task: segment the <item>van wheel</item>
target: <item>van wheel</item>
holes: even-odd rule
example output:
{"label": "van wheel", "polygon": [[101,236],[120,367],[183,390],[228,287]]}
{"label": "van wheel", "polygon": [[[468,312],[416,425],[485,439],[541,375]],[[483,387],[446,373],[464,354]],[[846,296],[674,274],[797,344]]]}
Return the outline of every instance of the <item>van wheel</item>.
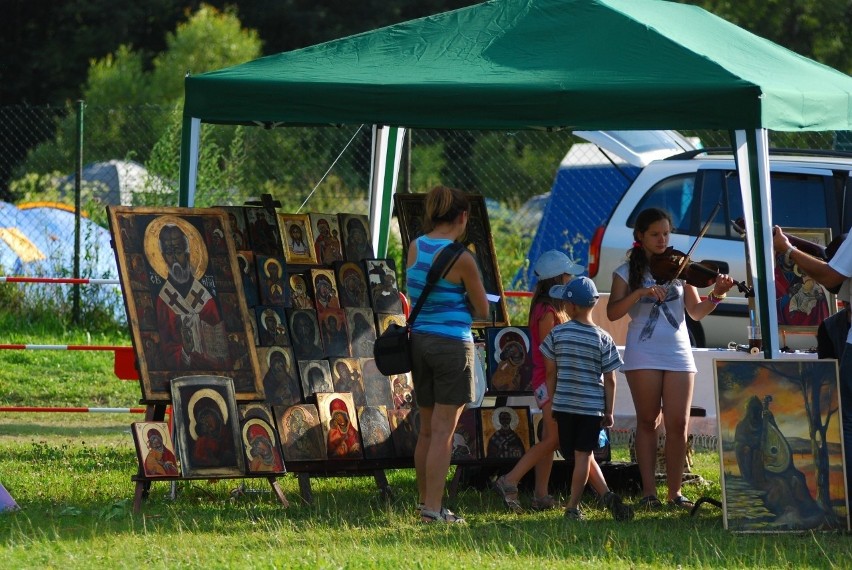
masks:
{"label": "van wheel", "polygon": [[686,314],[687,327],[689,335],[690,345],[695,348],[706,348],[706,340],[702,325],[687,315]]}

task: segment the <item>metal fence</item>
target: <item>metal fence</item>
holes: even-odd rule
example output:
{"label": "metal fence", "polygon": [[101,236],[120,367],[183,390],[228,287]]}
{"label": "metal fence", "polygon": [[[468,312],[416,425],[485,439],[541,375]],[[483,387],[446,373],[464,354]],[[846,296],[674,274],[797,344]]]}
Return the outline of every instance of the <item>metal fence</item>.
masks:
{"label": "metal fence", "polygon": [[[103,229],[107,226],[104,204],[177,205],[181,109],[155,106],[106,108],[76,104],[63,107],[0,106],[0,198],[4,201],[0,226],[0,249],[21,238],[51,231],[22,213],[34,203],[58,203],[73,210],[79,177],[80,205],[85,215]],[[507,290],[525,287],[514,279],[524,263],[561,164],[573,146],[571,161],[609,167],[607,156],[570,132],[410,130],[401,172],[399,192],[423,192],[440,183],[485,196],[502,279]],[[196,207],[242,203],[268,193],[282,203],[281,211],[367,213],[371,139],[369,126],[267,128],[239,126],[202,125]],[[827,149],[834,144],[833,133],[770,133],[770,146]],[[577,202],[573,209],[591,228],[605,221],[609,212],[590,202]],[[682,131],[706,147],[730,146],[729,133],[721,131]],[[0,258],[2,274],[29,273],[13,245]],[[85,241],[76,247],[83,261],[80,271],[82,277],[107,278],[97,264],[85,264],[92,251]],[[614,190],[589,177],[583,196],[611,195]],[[588,236],[574,235],[566,237],[567,249],[585,247]],[[50,266],[51,275],[72,276],[74,266],[69,262],[63,267]],[[67,244],[72,237],[65,232],[46,239]],[[391,236],[390,254],[399,257],[399,240]],[[557,198],[572,201],[570,193]]]}

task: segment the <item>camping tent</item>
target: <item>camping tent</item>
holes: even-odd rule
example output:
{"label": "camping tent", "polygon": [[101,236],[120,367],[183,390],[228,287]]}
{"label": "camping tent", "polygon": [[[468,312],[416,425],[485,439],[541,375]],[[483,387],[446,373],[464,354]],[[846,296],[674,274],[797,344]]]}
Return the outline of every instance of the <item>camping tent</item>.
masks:
{"label": "camping tent", "polygon": [[[81,182],[84,188],[90,188],[92,196],[104,204],[119,205],[134,205],[134,195],[144,193],[161,193],[169,191],[168,185],[160,178],[149,173],[145,167],[135,161],[115,160],[96,162],[85,165],[81,172]],[[60,179],[59,188],[62,194],[74,195],[75,174],[71,174]]]}
{"label": "camping tent", "polygon": [[[755,238],[749,244],[761,321],[772,334],[777,330],[777,316],[769,295],[767,276],[772,275],[772,259],[763,253],[771,238],[768,180],[768,129],[786,131],[852,129],[852,78],[740,29],[700,8],[658,0],[493,0],[485,3],[186,78],[181,165],[181,205],[191,205],[197,166],[200,122],[255,124],[264,126],[362,124],[423,128],[504,129],[734,129],[748,233]],[[776,336],[764,339],[767,355],[778,355]]]}

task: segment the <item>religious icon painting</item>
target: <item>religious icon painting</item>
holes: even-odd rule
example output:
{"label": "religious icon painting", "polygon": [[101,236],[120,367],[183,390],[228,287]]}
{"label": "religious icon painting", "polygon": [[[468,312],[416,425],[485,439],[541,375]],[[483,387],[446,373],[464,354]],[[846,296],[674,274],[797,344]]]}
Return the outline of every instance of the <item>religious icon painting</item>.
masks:
{"label": "religious icon painting", "polygon": [[284,466],[277,435],[272,423],[265,419],[257,417],[251,417],[242,421],[241,428],[242,443],[247,465],[247,473],[252,474],[278,474],[286,472]]}
{"label": "religious icon painting", "polygon": [[715,378],[722,471],[722,490],[724,527],[735,532],[779,532],[811,530],[849,530],[848,491],[845,478],[837,361],[808,359],[772,360],[733,360],[715,359]]}
{"label": "religious icon painting", "polygon": [[258,275],[258,284],[261,304],[287,307],[291,306],[289,290],[286,271],[286,263],[283,258],[263,255],[256,255],[256,264]]}
{"label": "religious icon painting", "polygon": [[399,291],[397,287],[397,279],[395,263],[391,257],[386,259],[371,259],[365,260],[365,266],[372,308],[377,313],[390,313],[401,314],[403,310]]}
{"label": "religious icon painting", "polygon": [[351,350],[349,344],[349,338],[346,323],[346,316],[344,311],[340,309],[329,309],[318,314],[322,342],[326,355],[330,358],[351,356]]}
{"label": "religious icon painting", "polygon": [[400,326],[406,326],[406,317],[402,314],[398,314],[376,313],[376,318],[378,330],[378,335],[382,334],[386,331],[390,324],[396,324]]}
{"label": "religious icon painting", "polygon": [[347,308],[345,311],[351,351],[353,357],[362,358],[372,358],[374,354],[374,346],[376,339],[376,332],[375,328],[374,315],[371,309],[365,308]]}
{"label": "religious icon painting", "polygon": [[390,377],[393,397],[393,409],[408,409],[416,407],[416,403],[413,382],[410,373],[394,375]]}
{"label": "religious icon painting", "polygon": [[341,305],[345,308],[352,308],[356,307],[365,308],[370,308],[371,304],[367,294],[368,290],[367,282],[363,267],[360,263],[348,261],[334,263],[334,270],[338,286],[338,291]]}
{"label": "religious icon painting", "polygon": [[373,258],[375,256],[373,249],[368,216],[364,215],[346,213],[342,213],[338,215],[339,224],[342,232],[344,252],[344,256],[347,261],[359,262],[365,259]]}
{"label": "religious icon painting", "polygon": [[284,308],[275,306],[259,306],[254,308],[256,314],[259,346],[291,346],[290,336],[287,329],[287,316]]}
{"label": "religious icon painting", "polygon": [[529,412],[529,407],[509,406],[502,406],[495,408],[479,408],[482,437],[482,446],[485,459],[518,460],[531,445],[531,434]]}
{"label": "religious icon painting", "polygon": [[257,254],[279,256],[284,252],[282,245],[281,235],[275,210],[262,207],[245,207],[244,212],[250,240],[250,249]]}
{"label": "religious icon painting", "polygon": [[316,265],[318,262],[314,247],[313,233],[311,229],[309,218],[307,214],[285,214],[279,213],[278,218],[282,233],[286,262],[297,265]]}
{"label": "religious icon painting", "polygon": [[334,392],[334,389],[328,360],[303,360],[298,362],[303,394],[307,397],[322,392]]}
{"label": "religious icon painting", "polygon": [[[247,311],[244,288],[230,231],[227,230],[225,212],[219,209],[161,208],[109,206],[107,210],[135,354],[137,360],[143,402],[167,402],[170,398],[169,380],[181,376],[206,375],[233,378],[236,396],[240,400],[257,400],[263,397],[251,323],[255,316]],[[129,274],[134,258],[138,272],[141,254],[150,285],[147,290],[131,287]],[[155,338],[156,333],[158,356],[149,363],[148,357],[153,353],[144,346]]]}
{"label": "religious icon painting", "polygon": [[393,408],[393,399],[392,390],[389,378],[381,374],[377,367],[373,358],[359,359],[364,383],[367,406],[386,406],[389,410]]}
{"label": "religious icon painting", "polygon": [[[490,304],[492,314],[486,319],[474,319],[473,328],[483,328],[491,326],[509,326],[508,312],[491,231],[485,199],[482,195],[469,195],[470,213],[463,243],[476,260],[487,293],[499,296],[499,301]],[[402,251],[407,252],[410,242],[422,235],[422,223],[426,194],[417,193],[413,194],[396,194],[394,198],[395,206],[399,221],[402,246]]]}
{"label": "religious icon painting", "polygon": [[[782,333],[782,339],[787,333],[815,335],[820,325],[827,317],[836,312],[835,296],[801,269],[798,265],[783,255],[775,255],[775,298],[779,328]],[[831,228],[782,228],[784,234],[797,237],[822,247],[827,246],[831,241]]]}
{"label": "religious icon painting", "polygon": [[226,214],[227,222],[227,228],[231,233],[236,251],[246,251],[250,250],[250,243],[248,237],[248,228],[246,223],[246,219],[243,206],[219,206],[218,208],[223,210]]}
{"label": "religious icon painting", "polygon": [[319,264],[330,265],[344,259],[341,235],[337,215],[335,214],[309,213],[309,217],[314,239],[314,246]]}
{"label": "religious icon painting", "polygon": [[288,277],[290,288],[290,299],[292,308],[297,309],[316,309],[312,283],[309,272],[289,272]]}
{"label": "religious icon painting", "polygon": [[418,409],[388,409],[387,413],[395,450],[398,457],[413,457],[419,433],[420,425],[420,414]]}
{"label": "religious icon painting", "polygon": [[278,406],[273,407],[277,420],[277,424],[284,460],[288,462],[322,461],[327,459],[326,445],[316,405],[312,404],[301,404],[288,407]]}
{"label": "religious icon painting", "polygon": [[178,477],[181,475],[179,462],[176,457],[170,433],[168,424],[164,422],[133,422],[131,427],[140,468],[145,477],[152,478]]}
{"label": "religious icon painting", "polygon": [[452,442],[452,450],[451,461],[454,463],[461,463],[475,461],[479,460],[481,456],[480,449],[480,439],[478,425],[478,409],[465,409],[462,413],[455,429]]}
{"label": "religious icon painting", "polygon": [[240,441],[239,420],[232,378],[202,375],[174,378],[171,383],[171,395],[178,455],[185,478],[227,477],[242,476],[245,472],[245,461]]}
{"label": "religious icon painting", "polygon": [[258,357],[259,357],[266,403],[273,405],[294,405],[302,402],[301,381],[297,365],[291,347],[257,347]]}
{"label": "religious icon painting", "polygon": [[363,453],[358,421],[352,395],[348,393],[317,393],[317,406],[325,437],[328,459],[363,459]]}
{"label": "religious icon painting", "polygon": [[395,453],[387,413],[387,409],[383,406],[362,406],[357,408],[359,421],[364,449],[364,455],[366,459],[382,459],[395,457]]}
{"label": "religious icon painting", "polygon": [[312,309],[292,309],[287,312],[290,327],[289,328],[292,346],[297,360],[315,360],[325,358],[325,352],[322,344],[316,311]]}
{"label": "religious icon painting", "polygon": [[321,313],[328,310],[335,310],[340,309],[340,300],[338,294],[338,290],[333,270],[329,269],[311,269],[310,273],[314,294],[314,300],[317,311]]}
{"label": "religious icon painting", "polygon": [[337,358],[335,359],[329,359],[334,392],[348,392],[352,394],[354,404],[358,407],[366,405],[366,398],[359,360],[355,358]]}
{"label": "religious icon painting", "polygon": [[501,328],[489,327],[486,331],[486,350],[489,375],[487,376],[489,391],[496,393],[505,393],[528,392],[532,390],[532,366],[531,345],[528,327],[505,327]]}
{"label": "religious icon painting", "polygon": [[251,308],[259,305],[259,296],[258,279],[256,271],[255,257],[253,252],[249,251],[241,251],[237,250],[237,260],[239,269],[239,273],[242,281],[245,299],[247,307]]}

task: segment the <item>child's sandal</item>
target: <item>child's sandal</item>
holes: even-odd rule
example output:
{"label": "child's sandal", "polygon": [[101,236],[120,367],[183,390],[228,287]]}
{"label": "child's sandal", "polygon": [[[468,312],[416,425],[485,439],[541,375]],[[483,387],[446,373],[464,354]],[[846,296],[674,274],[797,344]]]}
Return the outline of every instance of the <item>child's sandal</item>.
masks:
{"label": "child's sandal", "polygon": [[467,523],[464,519],[456,515],[451,511],[443,507],[440,512],[432,511],[424,508],[420,510],[421,521],[424,523],[439,523],[462,524]]}
{"label": "child's sandal", "polygon": [[524,511],[518,499],[518,487],[509,483],[505,480],[505,476],[499,476],[494,483],[494,488],[502,497],[507,508],[514,513],[518,514]]}
{"label": "child's sandal", "polygon": [[661,508],[662,504],[656,495],[650,495],[642,498],[637,504],[640,508],[643,508],[649,510],[655,510]]}

